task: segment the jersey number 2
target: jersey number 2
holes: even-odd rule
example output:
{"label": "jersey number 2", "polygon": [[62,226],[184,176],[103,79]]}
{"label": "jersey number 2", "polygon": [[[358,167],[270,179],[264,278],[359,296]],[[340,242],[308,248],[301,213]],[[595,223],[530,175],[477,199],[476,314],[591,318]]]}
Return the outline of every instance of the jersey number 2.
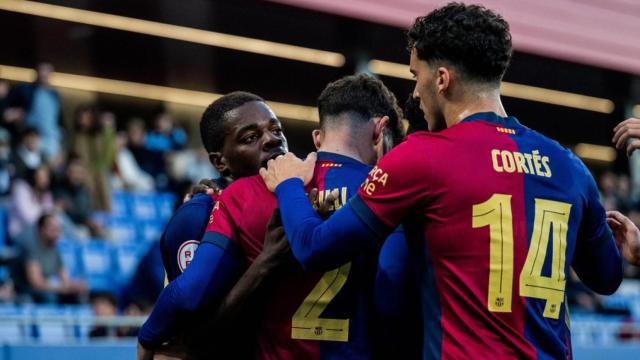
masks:
{"label": "jersey number 2", "polygon": [[[568,222],[572,204],[561,202],[535,198],[535,214],[532,234],[526,259],[519,278],[519,294],[523,296],[546,300],[543,316],[558,319],[565,292],[566,280],[565,270]],[[494,312],[511,312],[513,272],[514,272],[513,249],[514,243],[511,195],[501,194],[493,194],[487,201],[473,206],[473,228],[490,227],[490,265],[488,295],[488,310]],[[551,276],[542,276],[542,270],[548,250],[550,237],[552,237],[551,268]]]}
{"label": "jersey number 2", "polygon": [[351,263],[348,263],[340,267],[325,273],[294,314],[292,318],[292,339],[316,340],[348,342],[349,319],[334,319],[320,318],[321,314],[346,283],[350,271]]}

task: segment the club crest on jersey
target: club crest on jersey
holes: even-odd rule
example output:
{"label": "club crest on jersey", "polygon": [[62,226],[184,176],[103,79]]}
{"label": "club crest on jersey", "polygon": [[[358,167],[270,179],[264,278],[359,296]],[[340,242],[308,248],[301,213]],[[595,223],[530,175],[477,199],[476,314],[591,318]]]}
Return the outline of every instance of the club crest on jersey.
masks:
{"label": "club crest on jersey", "polygon": [[195,240],[188,240],[181,245],[178,251],[177,259],[178,267],[182,273],[189,265],[192,260],[199,245],[199,241]]}

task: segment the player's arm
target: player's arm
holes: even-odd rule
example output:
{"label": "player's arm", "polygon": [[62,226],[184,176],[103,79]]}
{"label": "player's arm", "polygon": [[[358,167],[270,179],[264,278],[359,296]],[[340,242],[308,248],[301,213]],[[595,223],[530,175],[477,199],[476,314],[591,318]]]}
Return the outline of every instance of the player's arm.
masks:
{"label": "player's arm", "polygon": [[606,222],[605,210],[600,202],[597,187],[592,177],[588,173],[587,196],[587,202],[580,227],[572,266],[584,284],[597,293],[608,295],[616,291],[623,279],[623,262],[612,234]]}
{"label": "player's arm", "polygon": [[425,166],[416,167],[413,163],[415,159],[414,151],[405,142],[388,153],[370,173],[359,193],[327,220],[323,221],[313,209],[304,194],[303,179],[309,179],[313,169],[308,157],[304,162],[292,156],[282,156],[270,161],[268,170],[260,170],[267,187],[275,190],[285,229],[294,256],[304,268],[314,270],[334,268],[352,259],[358,254],[375,246],[383,240],[403,219],[408,211],[422,201],[424,191],[420,191],[422,185],[427,182]]}
{"label": "player's arm", "polygon": [[380,251],[374,286],[374,300],[376,316],[380,331],[375,335],[376,352],[380,358],[417,358],[421,350],[421,325],[420,308],[417,301],[419,294],[414,270],[406,240],[402,229],[398,228],[386,239]]}
{"label": "player's arm", "polygon": [[154,349],[171,338],[174,333],[176,326],[185,315],[191,314],[200,309],[205,304],[210,304],[220,299],[230,284],[236,277],[243,264],[241,258],[236,252],[211,242],[203,240],[200,245],[192,261],[183,274],[170,283],[162,291],[151,314],[140,330],[138,338],[141,345],[147,349]]}
{"label": "player's arm", "polygon": [[411,276],[409,253],[402,228],[398,228],[392,234],[388,236],[380,251],[376,273],[374,289],[374,301],[378,315],[386,323],[398,323],[401,319],[407,302],[406,293],[406,289],[413,284]]}
{"label": "player's arm", "polygon": [[146,348],[153,348],[169,340],[180,320],[187,315],[201,309],[203,305],[215,303],[221,299],[244,265],[242,250],[239,245],[230,240],[234,232],[232,219],[222,198],[216,204],[211,214],[212,220],[195,254],[192,261],[183,273],[165,287],[161,293],[151,314],[139,332],[139,342]]}
{"label": "player's arm", "polygon": [[229,323],[235,319],[237,319],[257,295],[262,292],[266,285],[280,266],[290,258],[290,249],[282,225],[278,209],[275,209],[267,228],[263,250],[236,283],[226,296],[219,306],[214,318],[216,323],[222,324]]}

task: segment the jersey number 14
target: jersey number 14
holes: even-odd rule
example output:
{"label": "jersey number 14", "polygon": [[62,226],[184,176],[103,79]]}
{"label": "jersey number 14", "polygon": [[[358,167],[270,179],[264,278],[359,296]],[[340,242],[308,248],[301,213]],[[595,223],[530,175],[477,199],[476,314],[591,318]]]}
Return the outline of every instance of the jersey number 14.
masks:
{"label": "jersey number 14", "polygon": [[[549,318],[558,319],[565,292],[566,280],[565,269],[568,225],[571,204],[562,202],[536,198],[534,223],[526,259],[519,278],[519,294],[523,296],[546,300],[543,316]],[[504,194],[493,194],[487,201],[473,206],[473,228],[490,227],[490,265],[488,295],[488,310],[494,312],[511,312],[512,294],[514,240],[511,201],[512,196]],[[552,237],[551,268],[550,276],[543,276],[542,272],[551,235]]]}

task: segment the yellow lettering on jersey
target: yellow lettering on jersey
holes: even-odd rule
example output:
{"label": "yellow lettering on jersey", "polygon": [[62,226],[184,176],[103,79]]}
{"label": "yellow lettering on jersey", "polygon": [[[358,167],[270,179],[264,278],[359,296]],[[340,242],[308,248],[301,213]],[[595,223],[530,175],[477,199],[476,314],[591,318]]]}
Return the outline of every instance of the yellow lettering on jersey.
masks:
{"label": "yellow lettering on jersey", "polygon": [[549,156],[541,155],[539,150],[534,150],[530,153],[525,153],[514,151],[496,149],[492,149],[491,154],[491,158],[494,171],[501,173],[521,173],[534,175],[542,177],[551,177],[552,175]]}

